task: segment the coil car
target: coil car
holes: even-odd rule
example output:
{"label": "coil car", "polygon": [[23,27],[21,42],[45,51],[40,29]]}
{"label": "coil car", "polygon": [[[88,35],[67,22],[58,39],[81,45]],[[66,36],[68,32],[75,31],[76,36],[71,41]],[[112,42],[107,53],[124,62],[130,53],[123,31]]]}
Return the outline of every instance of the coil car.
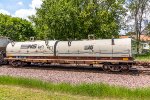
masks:
{"label": "coil car", "polygon": [[89,40],[69,41],[48,40],[44,41],[40,40],[36,40],[21,42],[16,42],[10,43],[7,45],[6,52],[6,57],[5,59],[9,61],[12,66],[23,66],[27,64],[34,63],[43,63],[50,64],[54,63],[61,64],[75,64],[77,65],[84,64],[92,66],[95,65],[102,65],[103,69],[106,71],[127,71],[131,68],[134,61],[133,55],[136,53],[135,44],[130,37],[125,39],[109,39]]}
{"label": "coil car", "polygon": [[10,39],[8,37],[4,37],[0,36],[0,65],[8,63],[4,60],[4,58],[6,54],[6,47],[9,42],[10,44]]}

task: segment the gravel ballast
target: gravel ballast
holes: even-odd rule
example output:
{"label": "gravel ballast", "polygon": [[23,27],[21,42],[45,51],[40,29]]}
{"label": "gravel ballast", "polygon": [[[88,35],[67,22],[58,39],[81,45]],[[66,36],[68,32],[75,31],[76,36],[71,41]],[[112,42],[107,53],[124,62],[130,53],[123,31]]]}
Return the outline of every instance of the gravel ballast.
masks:
{"label": "gravel ballast", "polygon": [[59,70],[55,70],[51,69],[47,70],[41,69],[37,69],[27,68],[29,69],[23,68],[13,68],[5,66],[1,66],[3,67],[0,67],[0,75],[6,75],[18,77],[34,78],[38,79],[55,83],[60,83],[62,82],[74,84],[87,83],[106,83],[111,85],[115,85],[124,86],[131,88],[144,87],[150,87],[150,75],[141,75],[137,76],[133,75],[114,74],[100,73],[96,72],[98,73],[87,72],[83,71],[84,72],[79,71],[75,71]]}

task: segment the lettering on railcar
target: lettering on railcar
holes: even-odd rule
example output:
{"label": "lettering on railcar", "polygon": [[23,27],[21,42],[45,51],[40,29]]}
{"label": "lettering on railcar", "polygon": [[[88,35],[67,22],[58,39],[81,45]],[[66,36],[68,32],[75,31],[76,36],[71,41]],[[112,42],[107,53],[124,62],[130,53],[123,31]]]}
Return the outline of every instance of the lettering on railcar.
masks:
{"label": "lettering on railcar", "polygon": [[44,49],[44,45],[40,45],[39,44],[38,49],[43,50]]}
{"label": "lettering on railcar", "polygon": [[37,45],[38,44],[23,44],[22,46],[21,44],[21,49],[36,49]]}
{"label": "lettering on railcar", "polygon": [[84,48],[84,50],[93,50],[93,45],[85,45]]}

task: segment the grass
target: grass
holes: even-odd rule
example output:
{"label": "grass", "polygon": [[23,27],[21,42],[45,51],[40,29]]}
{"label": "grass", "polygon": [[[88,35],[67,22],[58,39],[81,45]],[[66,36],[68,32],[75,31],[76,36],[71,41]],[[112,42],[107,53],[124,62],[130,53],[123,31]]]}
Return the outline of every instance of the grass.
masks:
{"label": "grass", "polygon": [[0,100],[98,100],[98,98],[91,97],[85,96],[77,96],[65,94],[60,93],[56,92],[45,91],[37,89],[28,88],[16,86],[6,85],[0,85]]}
{"label": "grass", "polygon": [[56,84],[45,82],[39,80],[33,79],[29,79],[18,77],[19,78],[15,77],[5,76],[0,76],[0,84],[3,85],[12,85],[24,87],[38,89],[47,90],[45,91],[55,92],[64,93],[70,95],[74,95],[87,96],[91,97],[106,98],[124,99],[137,100],[137,99],[146,100],[146,99],[149,100],[150,96],[150,88],[144,88],[130,89],[125,87],[111,86],[110,86],[106,84],[87,84],[73,85],[65,83],[57,84]]}
{"label": "grass", "polygon": [[141,54],[137,56],[135,56],[135,60],[138,61],[143,61],[150,62],[150,53],[145,53],[147,54]]}

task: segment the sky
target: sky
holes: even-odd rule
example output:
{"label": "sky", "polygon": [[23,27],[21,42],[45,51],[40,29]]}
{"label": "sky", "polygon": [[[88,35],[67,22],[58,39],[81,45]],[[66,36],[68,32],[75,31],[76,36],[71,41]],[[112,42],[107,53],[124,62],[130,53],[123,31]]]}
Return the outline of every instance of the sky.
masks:
{"label": "sky", "polygon": [[39,8],[41,6],[42,2],[42,0],[0,0],[0,13],[1,13],[13,16],[14,17],[18,17],[26,19],[28,19],[28,16],[33,15],[37,12],[36,11],[35,8]]}

